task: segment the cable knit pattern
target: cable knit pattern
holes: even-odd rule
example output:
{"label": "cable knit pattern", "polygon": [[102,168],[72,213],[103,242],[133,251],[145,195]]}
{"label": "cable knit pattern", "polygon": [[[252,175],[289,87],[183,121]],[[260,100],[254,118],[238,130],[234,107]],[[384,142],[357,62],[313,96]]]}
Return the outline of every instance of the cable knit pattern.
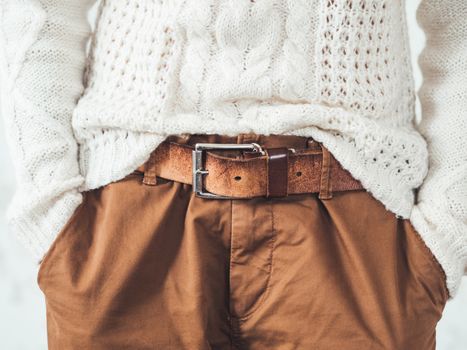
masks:
{"label": "cable knit pattern", "polygon": [[186,63],[181,69],[180,80],[181,81],[178,98],[180,110],[201,112],[199,111],[204,99],[202,87],[202,83],[205,78],[207,70],[206,64],[208,63],[212,54],[211,47],[213,46],[214,38],[209,30],[212,25],[213,16],[212,3],[207,0],[200,0],[199,2],[191,4],[191,6],[187,6],[180,15],[180,23],[188,29],[186,33],[188,44],[185,49]]}
{"label": "cable knit pattern", "polygon": [[285,2],[286,8],[289,14],[285,23],[285,38],[283,48],[284,61],[282,66],[283,72],[280,82],[280,95],[285,99],[291,101],[305,101],[307,96],[311,95],[309,84],[313,84],[314,80],[308,78],[312,75],[310,71],[309,51],[313,46],[314,41],[308,40],[310,34],[310,30],[316,28],[317,23],[313,23],[314,18],[310,14],[310,4],[313,5],[313,1],[305,0],[289,0]]}
{"label": "cable knit pattern", "polygon": [[[1,0],[1,48],[2,107],[18,172],[18,192],[10,208],[12,226],[40,259],[81,200],[80,192],[99,187],[122,178],[147,159],[151,150],[168,135],[188,133],[215,133],[231,135],[248,132],[310,136],[322,142],[336,157],[386,208],[402,218],[410,218],[447,273],[447,284],[454,297],[467,262],[467,148],[464,140],[466,100],[467,7],[463,0],[424,0],[419,10],[419,19],[428,37],[428,43],[421,60],[425,81],[420,95],[423,107],[422,124],[415,124],[415,97],[403,0],[212,0],[102,1],[92,38],[86,19],[86,10],[93,1],[61,0]],[[84,59],[86,38],[91,38],[87,64]]]}

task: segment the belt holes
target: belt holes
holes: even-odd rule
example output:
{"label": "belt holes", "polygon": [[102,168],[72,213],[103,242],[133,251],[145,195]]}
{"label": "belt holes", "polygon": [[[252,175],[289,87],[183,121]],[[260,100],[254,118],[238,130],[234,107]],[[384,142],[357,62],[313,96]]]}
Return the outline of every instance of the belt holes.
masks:
{"label": "belt holes", "polygon": [[302,173],[303,172],[300,171],[296,172],[296,176],[298,176],[298,177],[302,175]]}
{"label": "belt holes", "polygon": [[234,177],[234,180],[239,181],[241,180],[241,176],[238,176],[238,175]]}

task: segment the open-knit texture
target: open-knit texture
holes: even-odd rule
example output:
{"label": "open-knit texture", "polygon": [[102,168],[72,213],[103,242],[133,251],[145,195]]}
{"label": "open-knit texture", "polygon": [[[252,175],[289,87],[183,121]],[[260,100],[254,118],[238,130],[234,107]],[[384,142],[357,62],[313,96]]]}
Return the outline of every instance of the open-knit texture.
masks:
{"label": "open-knit texture", "polygon": [[214,133],[230,135],[247,132],[309,136],[323,143],[335,156],[386,208],[402,218],[409,218],[446,272],[451,298],[455,295],[467,263],[467,92],[467,6],[464,0],[423,0],[417,16],[427,36],[427,44],[420,61],[425,80],[420,95],[423,113],[420,124],[415,119],[415,95],[403,0],[156,0],[104,0],[99,6],[95,30],[91,31],[86,15],[94,0],[0,0],[0,50],[1,104],[12,156],[16,167],[18,187],[8,212],[10,225],[37,258],[41,258],[81,201],[81,192],[119,180],[145,161],[151,152],[167,135],[189,133]]}

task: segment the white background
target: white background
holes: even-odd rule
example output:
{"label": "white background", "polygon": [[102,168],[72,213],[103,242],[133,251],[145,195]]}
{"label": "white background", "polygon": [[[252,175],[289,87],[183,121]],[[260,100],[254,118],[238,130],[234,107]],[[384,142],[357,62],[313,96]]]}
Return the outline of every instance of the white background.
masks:
{"label": "white background", "polygon": [[[5,142],[5,136],[2,123],[0,125],[0,266],[0,348],[6,350],[46,350],[46,332],[45,309],[42,295],[36,284],[36,276],[37,270],[34,263],[29,254],[8,231],[5,224],[5,210],[14,190],[14,175]],[[447,304],[443,318],[437,328],[438,349],[445,350],[467,350],[467,283],[465,279],[457,297]],[[421,76],[418,70],[417,57],[424,44],[424,38],[423,34],[416,25],[415,12],[420,0],[409,0],[407,6],[409,21],[413,61],[417,86],[421,84]]]}

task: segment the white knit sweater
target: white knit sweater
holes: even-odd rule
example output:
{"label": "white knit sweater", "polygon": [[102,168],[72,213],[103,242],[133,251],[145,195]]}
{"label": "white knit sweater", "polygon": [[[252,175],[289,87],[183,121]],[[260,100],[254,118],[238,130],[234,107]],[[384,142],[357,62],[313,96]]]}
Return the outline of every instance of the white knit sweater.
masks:
{"label": "white knit sweater", "polygon": [[409,218],[444,268],[451,297],[455,295],[467,263],[467,18],[467,3],[463,0],[424,0],[418,11],[418,18],[429,40],[420,61],[425,80],[420,95],[423,111],[421,124],[415,122],[414,102],[415,97],[403,0],[131,0],[104,0],[100,6],[93,36],[86,15],[94,0],[0,0],[0,70],[3,114],[17,173],[18,187],[8,213],[10,225],[40,260],[82,199],[81,192],[99,187],[123,177],[147,159],[150,152],[169,134],[194,133],[216,133],[232,135],[242,132],[311,136],[325,144],[336,157],[386,208],[402,218]]}

